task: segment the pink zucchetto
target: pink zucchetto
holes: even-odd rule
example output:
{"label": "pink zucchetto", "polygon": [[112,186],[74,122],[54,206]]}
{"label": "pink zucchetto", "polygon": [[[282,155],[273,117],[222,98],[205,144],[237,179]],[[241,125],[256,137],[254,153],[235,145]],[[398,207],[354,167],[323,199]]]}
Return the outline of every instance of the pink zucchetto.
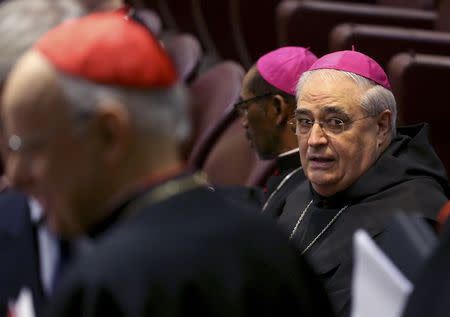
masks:
{"label": "pink zucchetto", "polygon": [[341,51],[335,52],[325,55],[317,60],[310,68],[309,70],[332,69],[351,72],[371,80],[390,90],[391,88],[386,74],[379,64],[371,58],[359,52],[347,50],[345,51]]}
{"label": "pink zucchetto", "polygon": [[295,96],[296,85],[301,75],[310,68],[310,66],[318,59],[315,55],[307,49],[302,47],[283,47],[268,53],[260,58],[256,63],[256,67],[261,76],[271,85],[280,90]]}

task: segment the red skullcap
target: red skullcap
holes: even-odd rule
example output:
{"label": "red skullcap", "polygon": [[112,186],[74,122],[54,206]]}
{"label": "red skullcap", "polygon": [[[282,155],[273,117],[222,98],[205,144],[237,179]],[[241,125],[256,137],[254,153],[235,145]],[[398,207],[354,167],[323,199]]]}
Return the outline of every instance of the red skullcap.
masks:
{"label": "red skullcap", "polygon": [[59,70],[65,73],[98,83],[136,88],[162,88],[172,86],[177,80],[176,72],[171,60],[159,43],[145,27],[127,16],[127,10],[122,9],[116,11],[95,13],[81,18],[68,21],[49,31],[37,42],[34,48],[42,54]]}

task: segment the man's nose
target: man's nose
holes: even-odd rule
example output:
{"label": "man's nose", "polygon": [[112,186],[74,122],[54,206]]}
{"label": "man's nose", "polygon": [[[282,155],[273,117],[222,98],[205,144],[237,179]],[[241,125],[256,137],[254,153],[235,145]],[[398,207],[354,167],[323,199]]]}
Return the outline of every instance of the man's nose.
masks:
{"label": "man's nose", "polygon": [[327,144],[328,140],[324,131],[320,124],[316,121],[311,128],[308,138],[308,145],[313,147],[322,145]]}

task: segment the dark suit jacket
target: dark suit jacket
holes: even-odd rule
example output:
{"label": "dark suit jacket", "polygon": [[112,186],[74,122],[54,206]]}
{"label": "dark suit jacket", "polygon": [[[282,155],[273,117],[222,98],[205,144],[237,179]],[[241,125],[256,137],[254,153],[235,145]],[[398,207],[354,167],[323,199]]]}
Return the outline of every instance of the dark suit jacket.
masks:
{"label": "dark suit jacket", "polygon": [[41,312],[43,301],[43,293],[40,280],[39,266],[39,262],[36,239],[30,217],[29,207],[27,198],[23,194],[10,190],[6,190],[0,193],[0,297],[0,316],[4,316],[9,299],[16,299],[22,287],[28,286],[32,293],[35,307],[37,315]]}
{"label": "dark suit jacket", "polygon": [[287,239],[271,221],[253,211],[243,210],[217,194],[204,188],[197,188],[174,196],[161,202],[146,206],[119,223],[113,224],[101,237],[91,255],[79,259],[65,277],[50,309],[49,316],[242,316],[302,316],[330,316],[330,308],[321,286],[296,251],[289,246]]}

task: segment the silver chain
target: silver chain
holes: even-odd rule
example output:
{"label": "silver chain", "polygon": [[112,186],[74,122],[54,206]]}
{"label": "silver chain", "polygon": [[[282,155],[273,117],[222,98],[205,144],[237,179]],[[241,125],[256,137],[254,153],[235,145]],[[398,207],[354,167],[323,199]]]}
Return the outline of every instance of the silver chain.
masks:
{"label": "silver chain", "polygon": [[[345,210],[350,206],[348,205],[343,206],[338,212],[331,220],[322,230],[306,247],[301,253],[302,254],[306,253],[314,244],[328,229],[336,220],[342,213]],[[307,205],[300,215],[298,220],[289,238],[291,240],[295,234],[299,225],[303,219],[305,215],[309,209],[310,205],[314,202],[313,201],[312,199]]]}
{"label": "silver chain", "polygon": [[268,205],[271,200],[281,188],[296,172],[302,169],[302,167],[299,167],[289,173],[279,184],[277,187],[271,194],[266,201],[263,207],[262,208],[262,212],[264,212]]}
{"label": "silver chain", "polygon": [[310,206],[313,202],[313,200],[311,200],[307,205],[300,215],[298,220],[289,238],[291,240],[294,235],[295,234],[298,227],[298,226],[302,220],[304,216],[308,210]]}

